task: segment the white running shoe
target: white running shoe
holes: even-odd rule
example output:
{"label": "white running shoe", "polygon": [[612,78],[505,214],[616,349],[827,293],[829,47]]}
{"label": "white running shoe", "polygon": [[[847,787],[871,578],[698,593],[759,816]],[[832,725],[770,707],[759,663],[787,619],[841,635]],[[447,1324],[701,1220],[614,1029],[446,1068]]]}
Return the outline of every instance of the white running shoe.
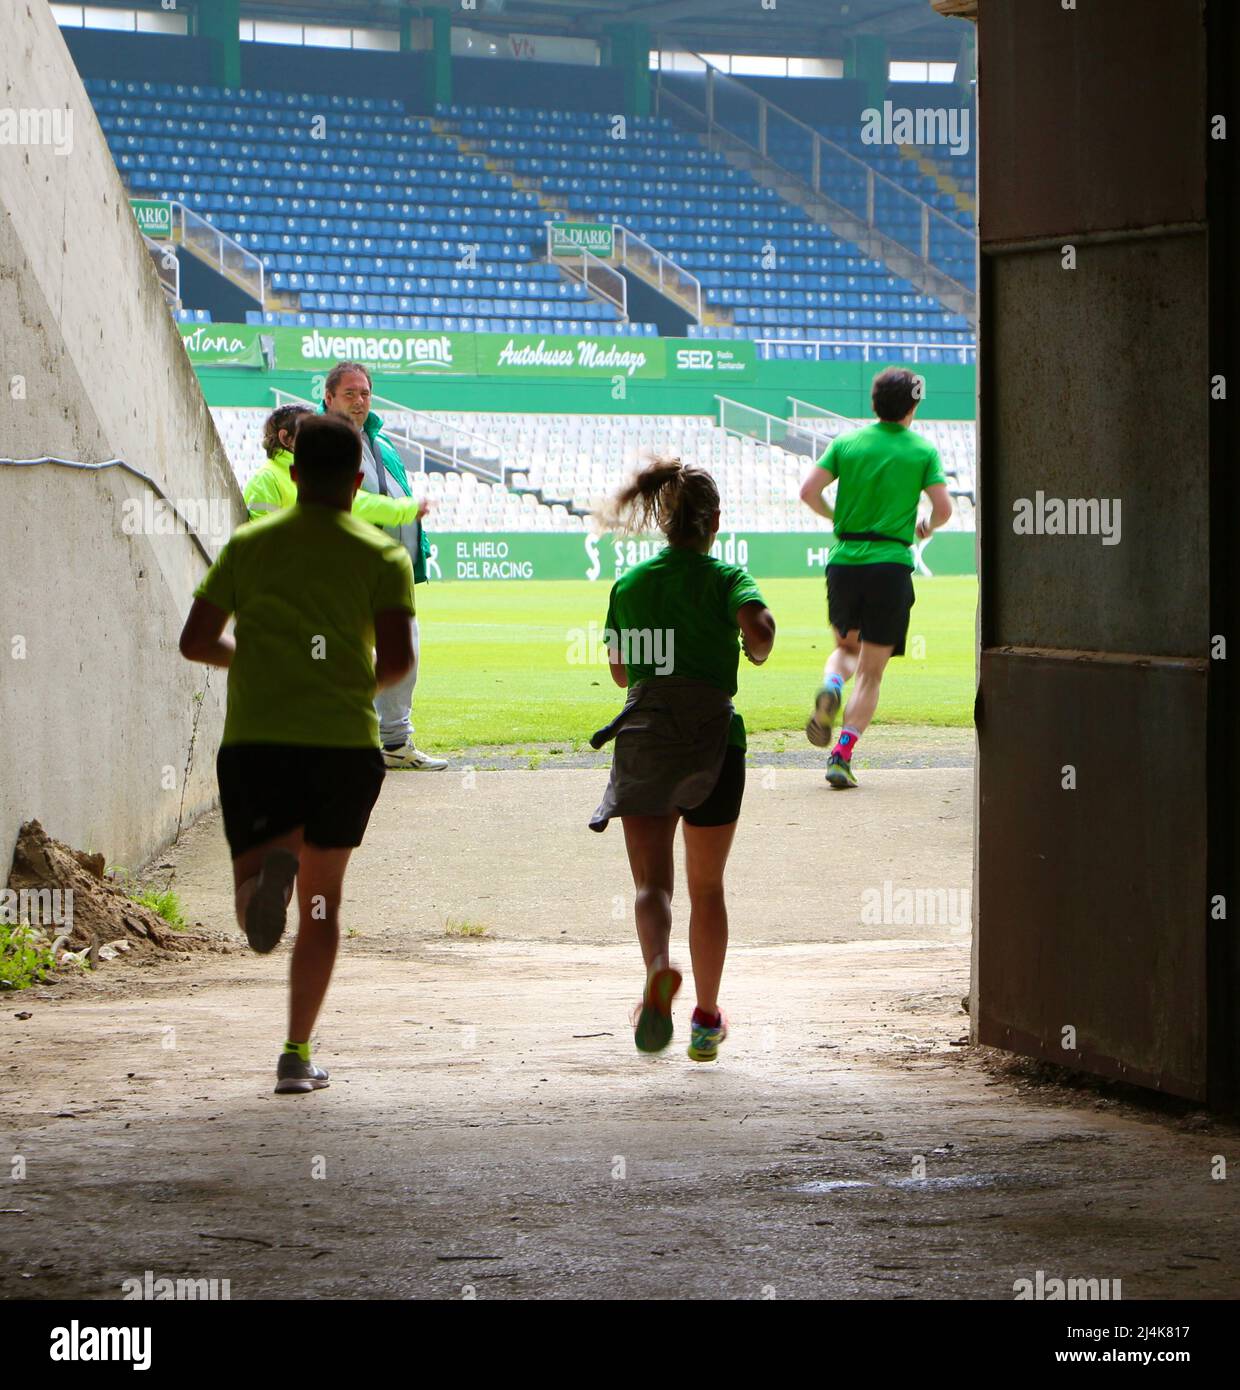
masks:
{"label": "white running shoe", "polygon": [[434,757],[418,749],[411,740],[400,748],[390,751],[384,748],[383,755],[385,767],[398,770],[422,770],[433,771],[444,770],[448,765],[447,760]]}
{"label": "white running shoe", "polygon": [[309,1062],[304,1062],[295,1054],[283,1053],[278,1057],[276,1094],[302,1094],[327,1087],[329,1083],[329,1073],[324,1069]]}

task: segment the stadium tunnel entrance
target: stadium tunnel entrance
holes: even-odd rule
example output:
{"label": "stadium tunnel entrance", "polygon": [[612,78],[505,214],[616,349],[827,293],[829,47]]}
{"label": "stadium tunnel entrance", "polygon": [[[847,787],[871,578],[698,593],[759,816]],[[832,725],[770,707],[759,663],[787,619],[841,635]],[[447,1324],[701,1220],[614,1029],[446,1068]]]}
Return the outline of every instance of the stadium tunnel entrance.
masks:
{"label": "stadium tunnel entrance", "polygon": [[[1236,903],[1238,728],[1232,653],[1236,605],[1237,439],[1233,424],[1239,302],[1235,75],[1240,69],[1240,14],[1223,0],[1103,0],[1087,5],[985,5],[934,0],[939,11],[979,17],[981,327],[979,361],[980,575],[974,1028],[977,1041],[1220,1106],[1236,1104],[1240,1037]],[[1016,525],[1013,516],[1050,499],[1111,500],[1123,536]]]}
{"label": "stadium tunnel entrance", "polygon": [[[1228,1129],[1193,1106],[1235,1106],[1239,731],[1227,650],[1238,608],[1235,382],[1239,14],[1226,0],[1084,0],[980,6],[982,167],[980,580],[974,818],[966,763],[883,771],[860,800],[835,803],[816,767],[760,794],[758,767],[732,871],[753,931],[728,956],[738,1009],[731,1055],[700,1068],[683,1055],[636,1059],[625,1025],[640,986],[618,830],[585,835],[583,801],[603,780],[579,766],[536,770],[509,737],[509,763],[391,778],[359,854],[349,935],[326,1014],[328,1094],[302,1096],[275,1118],[269,1064],[282,1025],[285,972],[241,945],[210,760],[223,724],[222,680],[202,686],[174,639],[210,557],[189,532],[119,525],[133,501],[216,498],[234,529],[246,516],[228,441],[219,434],[125,207],[124,188],[46,7],[0,0],[22,107],[55,110],[70,90],[78,102],[77,151],[0,148],[0,317],[23,391],[0,392],[0,632],[13,648],[0,686],[0,825],[39,814],[58,838],[136,863],[185,829],[166,861],[201,931],[164,927],[115,885],[115,970],[66,972],[4,1025],[13,1031],[4,1107],[21,1207],[6,1207],[0,1291],[17,1297],[110,1297],[181,1271],[234,1283],[237,1297],[1028,1297],[1017,1288],[1071,1270],[1106,1270],[1131,1298],[1234,1294],[1229,1185],[1205,1177]],[[972,944],[971,1040],[1180,1100],[1120,1110],[1029,1094],[1042,1070],[966,1047],[959,996]],[[825,860],[889,874],[855,937],[829,939]],[[490,670],[469,714],[503,702],[506,719],[530,656]],[[958,890],[926,891],[946,859],[974,877],[972,932]],[[522,625],[562,620],[534,583],[519,590]],[[562,385],[538,382],[527,409],[554,415]],[[52,536],[66,562],[12,563]],[[87,1194],[90,1220],[63,1221],[64,1192]],[[100,887],[104,853],[67,856]],[[935,0],[936,9],[977,19],[978,0]],[[1150,1123],[1150,1113],[1181,1114],[1180,1125]]]}

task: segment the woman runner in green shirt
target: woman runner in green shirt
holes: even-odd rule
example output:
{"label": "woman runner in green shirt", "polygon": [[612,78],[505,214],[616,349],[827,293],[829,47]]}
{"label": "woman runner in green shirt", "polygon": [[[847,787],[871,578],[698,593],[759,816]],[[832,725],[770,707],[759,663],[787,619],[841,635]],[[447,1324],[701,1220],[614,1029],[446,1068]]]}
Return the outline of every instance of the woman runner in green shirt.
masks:
{"label": "woman runner in green shirt", "polygon": [[728,1029],[717,1000],[729,933],[723,878],[743,795],[745,772],[745,723],[732,708],[740,649],[754,665],[765,661],[773,646],[776,624],[746,569],[724,564],[709,554],[720,525],[720,498],[710,473],[674,460],[657,460],[614,497],[601,518],[613,533],[647,533],[657,525],[669,542],[659,554],[623,574],[613,587],[606,621],[610,668],[615,684],[630,691],[624,712],[595,739],[617,738],[611,781],[591,828],[602,830],[612,814],[621,817],[635,890],[636,923],[647,979],[634,1027],[637,1048],[653,1052],[666,1047],[672,1036],[671,1005],[683,977],[669,961],[674,838],[678,821],[683,821],[690,909],[690,951],[697,997],[691,1028],[690,1058],[712,1062]]}

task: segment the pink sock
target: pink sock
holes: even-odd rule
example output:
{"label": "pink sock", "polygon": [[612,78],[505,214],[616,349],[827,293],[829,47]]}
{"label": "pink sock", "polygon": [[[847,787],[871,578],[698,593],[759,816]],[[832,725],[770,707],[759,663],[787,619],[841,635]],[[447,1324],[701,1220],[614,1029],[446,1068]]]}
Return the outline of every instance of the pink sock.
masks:
{"label": "pink sock", "polygon": [[843,726],[839,738],[832,752],[837,753],[846,761],[850,760],[861,733],[851,726]]}
{"label": "pink sock", "polygon": [[692,1016],[692,1023],[708,1027],[717,1027],[721,1022],[721,1013],[717,1011],[713,1015],[696,1006]]}

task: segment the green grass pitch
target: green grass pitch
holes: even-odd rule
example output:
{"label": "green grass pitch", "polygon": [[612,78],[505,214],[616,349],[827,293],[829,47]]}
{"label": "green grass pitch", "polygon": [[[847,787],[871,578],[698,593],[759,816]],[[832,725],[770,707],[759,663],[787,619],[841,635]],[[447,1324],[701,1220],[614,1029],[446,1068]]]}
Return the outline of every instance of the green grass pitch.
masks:
{"label": "green grass pitch", "polygon": [[[624,694],[612,684],[606,666],[575,663],[591,623],[601,632],[608,600],[608,584],[576,581],[430,583],[417,588],[423,654],[413,712],[420,745],[431,749],[583,741],[621,707]],[[888,666],[876,723],[965,727],[971,724],[974,687],[974,619],[978,583],[972,576],[915,580],[917,597],[909,628],[909,654]],[[820,578],[769,580],[760,585],[777,623],[776,647],[767,665],[756,669],[741,659],[737,706],[751,731],[802,729],[831,644],[826,621],[824,582]]]}

